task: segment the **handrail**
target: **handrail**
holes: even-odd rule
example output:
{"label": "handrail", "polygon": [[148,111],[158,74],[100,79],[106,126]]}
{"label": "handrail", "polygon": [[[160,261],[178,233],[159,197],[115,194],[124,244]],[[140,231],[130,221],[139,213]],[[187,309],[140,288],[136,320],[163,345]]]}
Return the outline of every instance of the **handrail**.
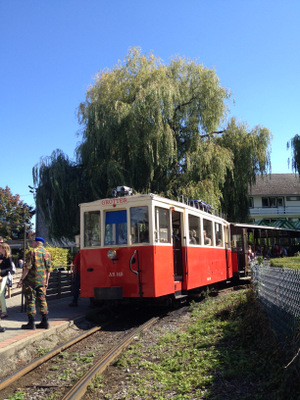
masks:
{"label": "handrail", "polygon": [[[133,253],[130,259],[129,264],[130,271],[138,276],[139,294],[140,298],[141,297],[143,296],[141,278],[140,272],[139,258],[139,254],[137,248]],[[137,258],[137,270],[134,270],[132,267],[132,265],[135,261],[135,254]]]}
{"label": "handrail", "polygon": [[188,273],[188,269],[189,271],[188,264],[188,256],[187,251],[188,253],[187,244],[187,238],[188,237],[184,236],[185,253],[185,274],[187,277]]}
{"label": "handrail", "polygon": [[299,207],[293,206],[281,206],[279,207],[254,207],[249,209],[249,210],[250,215],[285,215],[290,214],[292,215],[299,214]]}
{"label": "handrail", "polygon": [[134,270],[133,271],[132,265],[135,261],[134,257],[137,252],[137,250],[135,250],[130,259],[129,264],[130,271],[137,275],[139,274],[139,264],[138,267],[138,271]]}

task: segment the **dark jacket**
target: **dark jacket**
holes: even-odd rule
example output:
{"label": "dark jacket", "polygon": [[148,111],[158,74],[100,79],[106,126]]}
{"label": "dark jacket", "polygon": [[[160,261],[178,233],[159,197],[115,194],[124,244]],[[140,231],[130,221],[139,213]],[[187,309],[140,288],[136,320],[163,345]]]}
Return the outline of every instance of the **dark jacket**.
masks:
{"label": "dark jacket", "polygon": [[11,257],[8,258],[4,257],[3,256],[2,261],[0,264],[0,276],[2,277],[7,276],[9,272],[12,273],[12,261]]}

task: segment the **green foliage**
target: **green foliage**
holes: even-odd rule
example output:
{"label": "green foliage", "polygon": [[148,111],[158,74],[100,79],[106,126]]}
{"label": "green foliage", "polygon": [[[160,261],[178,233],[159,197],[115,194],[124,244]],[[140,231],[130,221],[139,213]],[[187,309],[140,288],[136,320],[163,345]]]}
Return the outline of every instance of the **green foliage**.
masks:
{"label": "green foliage", "polygon": [[270,266],[274,267],[283,268],[300,269],[300,254],[296,254],[295,257],[290,257],[278,258],[270,259]]}
{"label": "green foliage", "polygon": [[59,267],[67,267],[69,264],[68,259],[69,249],[56,247],[53,247],[47,244],[46,248],[47,250],[50,254],[51,258],[51,262],[52,268]]}
{"label": "green foliage", "polygon": [[[221,149],[215,149],[211,143],[215,131],[225,115],[226,107],[224,102],[229,96],[228,92],[220,86],[215,71],[210,70],[195,62],[178,57],[166,65],[152,54],[148,56],[141,54],[140,49],[132,48],[126,58],[124,65],[119,64],[111,71],[102,71],[95,77],[95,82],[87,93],[86,101],[79,106],[79,117],[83,127],[83,141],[77,150],[79,164],[83,165],[89,176],[89,190],[94,198],[106,196],[109,189],[125,183],[140,192],[152,191],[158,193],[167,193],[173,197],[181,193],[177,190],[190,178],[183,176],[189,171],[190,176],[196,175],[199,181],[199,168],[192,168],[192,161],[199,152],[206,155],[205,163],[207,168],[211,165],[211,157],[218,158],[214,156]],[[207,178],[212,180],[212,175]]]}
{"label": "green foliage", "polygon": [[79,233],[79,209],[78,205],[80,201],[84,201],[83,186],[81,179],[81,167],[70,161],[68,157],[59,150],[55,150],[50,157],[46,157],[41,159],[40,163],[33,168],[33,181],[35,186],[37,186],[36,197],[36,203],[38,212],[42,213],[43,217],[49,228],[49,237],[58,240],[65,238],[74,239],[75,235]]}
{"label": "green foliage", "polygon": [[89,353],[89,354],[83,357],[79,357],[79,356],[74,357],[74,360],[80,363],[87,364],[91,364],[93,361],[93,357],[96,355],[93,353]]}
{"label": "green foliage", "polygon": [[64,369],[59,377],[59,379],[63,381],[67,381],[71,379],[70,378],[74,372],[72,369],[65,369],[65,371]]}
{"label": "green foliage", "polygon": [[[46,249],[49,253],[51,257],[51,266],[53,270],[53,268],[62,267],[67,267],[69,264],[69,254],[70,250],[66,248],[54,247],[47,244],[45,247]],[[25,255],[27,258],[28,253],[33,250],[30,246],[26,251]]]}
{"label": "green foliage", "polygon": [[[297,173],[297,172],[300,173],[300,137],[297,133],[287,144],[287,149],[291,149],[292,156],[291,159],[291,165],[293,170]],[[288,161],[289,161],[290,164],[290,158]]]}
{"label": "green foliage", "polygon": [[18,390],[14,394],[9,396],[8,399],[9,400],[21,400],[25,399],[26,393],[27,392],[23,392]]}
{"label": "green foliage", "polygon": [[38,347],[37,350],[40,356],[42,356],[46,354],[51,350],[49,349],[47,349],[42,347]]}
{"label": "green foliage", "polygon": [[[233,221],[239,217],[238,210],[241,206],[244,213],[247,202],[248,184],[253,183],[256,172],[264,172],[268,158],[269,130],[259,127],[248,133],[244,127],[231,122],[226,131],[217,131],[224,122],[228,108],[226,103],[230,98],[230,92],[221,86],[215,71],[207,68],[198,62],[180,57],[172,59],[168,65],[152,54],[144,55],[139,48],[131,48],[123,63],[118,64],[111,70],[100,71],[86,94],[86,100],[79,105],[78,117],[82,127],[82,140],[76,150],[76,163],[70,160],[57,149],[49,158],[45,158],[33,169],[34,183],[37,187],[37,208],[43,212],[51,237],[58,239],[63,237],[73,238],[79,229],[79,213],[78,204],[110,196],[111,189],[119,185],[130,186],[140,193],[150,192],[176,199],[180,197],[202,199],[218,210],[223,206],[226,211],[231,211],[229,204],[234,201]],[[229,191],[234,187],[234,195]]]}
{"label": "green foliage", "polygon": [[24,225],[26,224],[29,229],[31,225],[30,221],[34,213],[33,208],[20,200],[20,196],[12,194],[10,189],[7,185],[5,189],[0,188],[0,235],[5,239],[13,239],[24,233]]}
{"label": "green foliage", "polygon": [[226,179],[223,190],[222,205],[222,211],[226,214],[229,221],[238,222],[248,222],[249,205],[248,194],[248,187],[255,183],[257,175],[268,172],[270,165],[270,154],[269,145],[272,137],[268,129],[258,126],[251,130],[244,124],[238,124],[234,118],[232,118],[224,134],[218,140],[218,144],[232,153],[233,168],[228,169]]}
{"label": "green foliage", "polygon": [[258,264],[262,266],[263,264],[264,266],[264,258],[262,256],[258,256],[260,257],[257,257],[257,260]]}

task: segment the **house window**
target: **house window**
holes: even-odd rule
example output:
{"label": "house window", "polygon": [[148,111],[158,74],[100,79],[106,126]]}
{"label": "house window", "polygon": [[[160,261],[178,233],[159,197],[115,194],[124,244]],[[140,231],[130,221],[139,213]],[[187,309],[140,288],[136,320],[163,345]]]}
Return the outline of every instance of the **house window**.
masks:
{"label": "house window", "polygon": [[281,197],[263,197],[262,200],[262,207],[271,208],[275,208],[283,206],[283,198]]}
{"label": "house window", "polygon": [[300,201],[300,197],[298,196],[289,196],[291,197],[287,197],[287,201]]}
{"label": "house window", "polygon": [[270,198],[270,207],[275,208],[276,206],[276,198]]}
{"label": "house window", "polygon": [[269,198],[267,197],[263,197],[262,200],[262,207],[269,207]]}
{"label": "house window", "polygon": [[249,197],[249,208],[253,208],[254,207],[253,198],[254,197]]}

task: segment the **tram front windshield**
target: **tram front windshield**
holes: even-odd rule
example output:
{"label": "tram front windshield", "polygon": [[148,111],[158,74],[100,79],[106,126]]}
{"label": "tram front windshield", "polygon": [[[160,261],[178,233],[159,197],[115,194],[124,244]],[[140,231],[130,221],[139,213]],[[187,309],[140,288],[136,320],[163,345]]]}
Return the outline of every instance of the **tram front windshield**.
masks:
{"label": "tram front windshield", "polygon": [[105,234],[104,245],[116,245],[127,244],[127,217],[126,210],[121,210],[119,211],[112,211],[106,212],[105,219]]}
{"label": "tram front windshield", "polygon": [[98,211],[94,211],[90,212],[85,212],[84,215],[84,247],[91,247],[100,246],[100,212]]}

